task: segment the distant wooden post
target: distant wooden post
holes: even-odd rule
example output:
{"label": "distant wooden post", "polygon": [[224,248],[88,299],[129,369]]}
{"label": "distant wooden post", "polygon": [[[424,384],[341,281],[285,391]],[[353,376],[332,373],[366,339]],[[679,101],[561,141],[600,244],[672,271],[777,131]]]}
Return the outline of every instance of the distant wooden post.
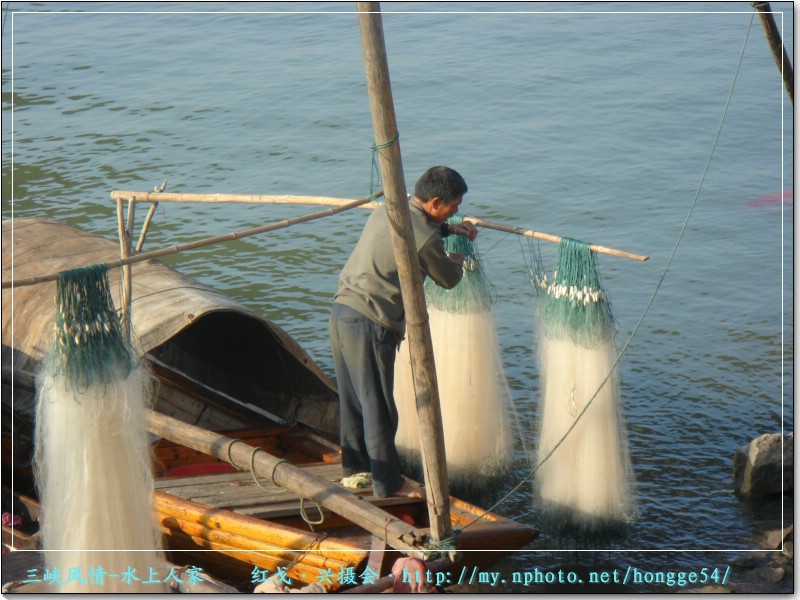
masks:
{"label": "distant wooden post", "polygon": [[407,333],[420,427],[422,454],[432,538],[437,541],[447,540],[451,534],[449,493],[441,414],[431,338],[419,264],[408,204],[380,12],[379,2],[357,2],[357,6],[376,144],[385,145],[379,152],[379,164],[382,175],[386,205],[391,225],[391,236],[399,274],[407,324]]}
{"label": "distant wooden post", "polygon": [[793,68],[785,48],[782,42],[781,36],[772,13],[769,2],[751,2],[752,6],[758,13],[768,42],[778,68],[781,73],[790,100],[793,105]]}

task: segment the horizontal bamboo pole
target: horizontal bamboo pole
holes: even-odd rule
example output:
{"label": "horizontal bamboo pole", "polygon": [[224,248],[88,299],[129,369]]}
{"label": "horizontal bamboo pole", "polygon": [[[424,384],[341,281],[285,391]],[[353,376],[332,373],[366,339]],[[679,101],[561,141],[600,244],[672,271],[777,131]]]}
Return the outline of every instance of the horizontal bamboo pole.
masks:
{"label": "horizontal bamboo pole", "polygon": [[[464,217],[464,220],[472,223],[477,226],[518,235],[542,240],[555,243],[559,243],[562,238],[557,236],[531,230],[489,222],[475,217]],[[589,248],[592,252],[601,253],[643,262],[649,260],[649,256],[635,254],[620,250],[597,245],[590,245]]]}
{"label": "horizontal bamboo pole", "polygon": [[[230,241],[291,226],[297,224],[336,214],[362,205],[373,201],[373,196],[358,200],[350,201],[343,205],[270,224],[244,230],[207,238],[193,242],[152,251],[105,263],[106,267],[110,269],[158,258],[223,242]],[[1,285],[2,289],[27,286],[54,281],[58,278],[59,273],[53,273],[48,275],[17,280],[3,281]]]}
{"label": "horizontal bamboo pole", "polygon": [[[132,199],[136,201],[145,201],[156,202],[161,201],[184,202],[232,202],[274,204],[315,204],[333,206],[342,206],[353,201],[343,199],[327,197],[276,195],[203,194],[197,194],[119,191],[112,191],[111,195],[112,199]],[[555,243],[559,243],[561,239],[559,236],[491,222],[475,217],[465,217],[463,219],[481,227]],[[642,255],[598,245],[590,245],[589,249],[594,252],[644,262],[649,261],[649,256]],[[380,202],[363,203],[359,208],[373,209],[383,203]]]}
{"label": "horizontal bamboo pole", "polygon": [[110,193],[113,200],[127,200],[153,202],[218,203],[286,204],[342,206],[352,202],[354,200],[319,196],[265,195],[243,194],[224,194],[176,193],[123,191],[115,190]]}
{"label": "horizontal bamboo pole", "polygon": [[223,460],[242,470],[252,470],[257,476],[270,479],[278,486],[283,487],[336,513],[383,540],[390,546],[407,554],[424,560],[427,554],[423,546],[428,540],[427,534],[334,484],[316,477],[285,461],[240,441],[191,425],[150,410],[148,428],[152,433]]}

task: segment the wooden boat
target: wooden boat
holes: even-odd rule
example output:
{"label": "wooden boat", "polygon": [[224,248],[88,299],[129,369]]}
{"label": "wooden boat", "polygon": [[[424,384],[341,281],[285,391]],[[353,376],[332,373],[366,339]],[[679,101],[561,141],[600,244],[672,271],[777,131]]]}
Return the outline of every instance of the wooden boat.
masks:
{"label": "wooden boat", "polygon": [[[401,551],[429,558],[433,555],[416,542],[427,539],[428,514],[425,502],[406,498],[376,498],[367,490],[347,490],[338,483],[342,476],[339,448],[335,441],[339,423],[336,389],[309,356],[280,327],[212,289],[202,285],[153,260],[133,265],[133,327],[157,382],[150,431],[160,437],[153,443],[156,490],[153,499],[172,563],[196,565],[242,591],[251,591],[257,575],[284,573],[299,585],[320,581],[329,592],[354,585],[352,580],[339,580],[341,572],[362,574],[369,568],[378,578],[386,575]],[[3,484],[16,495],[34,496],[30,467],[35,372],[49,345],[53,320],[54,282],[3,290],[3,435],[4,457]],[[118,258],[119,244],[51,220],[19,219],[3,222],[3,281],[17,279],[51,273]],[[485,567],[535,539],[537,531],[457,499],[451,499],[451,518],[460,566]],[[4,527],[4,544],[12,532]]]}

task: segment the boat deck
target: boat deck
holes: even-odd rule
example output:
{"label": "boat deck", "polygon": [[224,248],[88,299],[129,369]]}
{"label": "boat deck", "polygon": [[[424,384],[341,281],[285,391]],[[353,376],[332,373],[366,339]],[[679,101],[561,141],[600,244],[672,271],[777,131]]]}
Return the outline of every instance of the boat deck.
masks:
{"label": "boat deck", "polygon": [[[316,505],[305,501],[297,494],[280,487],[268,480],[260,478],[249,472],[228,472],[206,475],[193,475],[182,477],[168,477],[158,480],[155,485],[156,490],[186,500],[211,507],[233,511],[239,514],[269,520],[290,517],[299,517],[304,509],[313,519],[318,517]],[[370,489],[353,489],[343,488],[375,505],[383,507],[394,506],[407,506],[423,505],[423,500],[401,497],[379,497],[372,495]],[[320,478],[336,483],[343,477],[340,463],[321,462],[299,465],[298,467]],[[326,516],[334,514],[323,508],[321,513]]]}

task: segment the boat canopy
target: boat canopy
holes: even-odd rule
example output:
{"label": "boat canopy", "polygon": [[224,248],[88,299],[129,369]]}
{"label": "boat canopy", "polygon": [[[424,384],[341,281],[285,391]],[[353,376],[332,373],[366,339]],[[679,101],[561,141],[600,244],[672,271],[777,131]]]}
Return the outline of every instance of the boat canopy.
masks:
{"label": "boat canopy", "polygon": [[[338,434],[338,400],[334,385],[295,340],[279,326],[236,301],[156,260],[132,264],[132,320],[133,336],[159,376],[178,377],[209,392],[241,418],[253,409],[254,425],[259,414],[273,415],[289,424],[300,422],[326,432]],[[20,218],[2,222],[2,281],[48,275],[92,264],[110,262],[120,258],[119,243],[54,220]],[[35,374],[52,343],[55,318],[55,286],[55,281],[5,289],[2,293],[2,360],[4,372]],[[114,285],[115,269],[109,272],[115,307],[121,309],[121,285]]]}

